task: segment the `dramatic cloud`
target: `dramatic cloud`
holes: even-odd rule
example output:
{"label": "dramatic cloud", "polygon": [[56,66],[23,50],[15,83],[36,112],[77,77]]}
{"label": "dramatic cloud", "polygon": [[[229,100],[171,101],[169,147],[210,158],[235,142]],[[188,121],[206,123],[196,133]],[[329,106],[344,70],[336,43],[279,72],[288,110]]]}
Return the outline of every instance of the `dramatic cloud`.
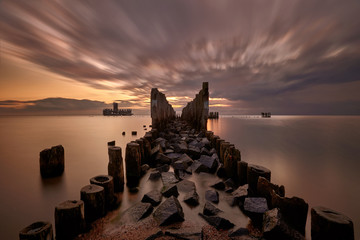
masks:
{"label": "dramatic cloud", "polygon": [[109,105],[99,101],[83,100],[70,99],[62,98],[49,98],[45,99],[32,101],[0,101],[0,115],[19,114],[26,114],[30,115],[35,114],[35,115],[40,114],[98,114],[103,108],[110,107]]}
{"label": "dramatic cloud", "polygon": [[[261,110],[282,113],[318,113],[337,114],[341,113],[360,114],[358,94],[351,97],[344,97],[347,93],[360,88],[360,2],[356,0],[336,0],[314,1],[309,0],[251,1],[220,1],[216,0],[202,1],[185,0],[125,1],[5,1],[0,2],[0,20],[2,51],[6,54],[32,62],[57,74],[86,84],[96,89],[105,90],[118,89],[134,97],[130,100],[124,98],[121,103],[125,106],[136,104],[146,107],[151,88],[156,87],[165,92],[175,107],[180,108],[200,90],[202,81],[209,81],[213,109],[231,113],[257,113]],[[333,93],[330,98],[325,93]],[[335,91],[340,87],[343,92]]]}

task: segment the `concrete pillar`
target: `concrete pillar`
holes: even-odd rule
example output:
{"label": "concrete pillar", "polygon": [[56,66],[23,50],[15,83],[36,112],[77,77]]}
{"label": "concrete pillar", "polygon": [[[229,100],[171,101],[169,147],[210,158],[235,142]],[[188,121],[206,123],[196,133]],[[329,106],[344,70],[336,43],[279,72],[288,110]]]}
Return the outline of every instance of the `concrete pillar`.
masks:
{"label": "concrete pillar", "polygon": [[50,149],[45,149],[40,152],[40,172],[42,177],[45,178],[59,176],[64,172],[64,149],[62,145],[57,145],[59,146],[54,146]]}
{"label": "concrete pillar", "polygon": [[113,146],[108,148],[109,161],[108,166],[108,175],[112,176],[113,177],[114,185],[114,191],[117,192],[123,191],[124,185],[124,169],[123,165],[122,152],[121,148],[116,146]]}
{"label": "concrete pillar", "polygon": [[81,199],[84,203],[85,215],[85,220],[89,223],[105,215],[105,196],[104,187],[93,184],[89,184],[91,185],[84,186],[80,191]]}
{"label": "concrete pillar", "polygon": [[342,214],[331,209],[318,206],[320,207],[315,207],[311,209],[311,236],[312,240],[333,239],[354,240],[354,229],[352,220],[348,217]]}
{"label": "concrete pillar", "polygon": [[52,240],[54,239],[53,234],[52,224],[48,222],[44,222],[40,221],[38,222],[32,223],[32,224],[26,227],[19,232],[19,239],[22,240]]}
{"label": "concrete pillar", "polygon": [[268,180],[270,183],[271,181],[271,171],[268,169],[264,167],[257,165],[253,164],[249,164],[247,170],[247,181],[249,185],[250,189],[251,189],[256,192],[257,190],[257,185],[259,176],[261,176]]}
{"label": "concrete pillar", "polygon": [[90,179],[90,183],[93,184],[100,186],[104,188],[105,200],[105,208],[109,211],[112,207],[114,203],[114,186],[113,177],[109,175],[99,175]]}
{"label": "concrete pillar", "polygon": [[69,200],[59,204],[59,205],[55,207],[55,223],[56,239],[59,240],[65,239],[64,240],[72,239],[84,231],[86,226],[84,212],[84,202],[80,200]]}
{"label": "concrete pillar", "polygon": [[126,149],[126,154],[125,159],[126,165],[126,169],[127,185],[132,187],[138,185],[139,180],[141,176],[141,164],[140,160],[141,156],[140,152],[140,148],[139,144],[131,142],[127,144]]}

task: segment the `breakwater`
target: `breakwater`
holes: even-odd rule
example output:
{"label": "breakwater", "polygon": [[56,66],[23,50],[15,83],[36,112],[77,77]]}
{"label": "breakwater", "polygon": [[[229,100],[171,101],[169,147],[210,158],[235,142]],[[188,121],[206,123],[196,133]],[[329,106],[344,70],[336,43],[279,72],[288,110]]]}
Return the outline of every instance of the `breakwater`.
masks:
{"label": "breakwater", "polygon": [[[222,201],[217,195],[224,192],[234,199],[233,203],[236,208],[239,206],[252,220],[252,224],[257,228],[262,230],[261,216],[270,215],[282,220],[278,222],[280,231],[284,231],[284,221],[286,226],[290,225],[291,218],[279,217],[282,212],[286,211],[286,205],[292,206],[289,199],[283,197],[285,194],[284,187],[270,184],[271,180],[271,172],[267,169],[246,164],[238,153],[230,154],[228,149],[233,147],[231,143],[227,143],[210,132],[202,131],[197,131],[185,121],[169,121],[164,130],[160,131],[154,129],[146,135],[151,147],[152,153],[149,158],[144,159],[153,166],[149,171],[155,179],[157,175],[162,181],[165,188],[168,178],[174,186],[159,194],[162,198],[158,205],[154,205],[152,210],[148,204],[133,205],[144,209],[144,215],[137,219],[141,224],[143,219],[153,219],[160,215],[159,211],[165,207],[160,208],[166,200],[172,198],[166,203],[170,206],[177,206],[177,222],[181,222],[182,217],[180,209],[175,199],[176,199],[175,185],[180,192],[181,184],[193,185],[186,181],[191,174],[202,176],[205,173],[222,176],[223,180],[216,183],[209,187],[205,194],[200,194],[200,186],[196,183],[194,192],[194,187],[190,187],[189,195],[186,201],[180,194],[177,198],[182,208],[186,205],[196,203],[196,199],[209,199],[209,204],[205,203],[202,209],[203,204],[200,201],[202,218],[211,223],[218,220],[224,223],[217,228],[222,229],[231,227],[231,224],[224,220],[234,212],[215,213],[214,217],[209,217],[210,210],[214,206],[218,207],[216,201]],[[237,161],[230,161],[237,163],[236,171],[233,171],[234,176],[229,178],[225,165],[225,161],[232,160],[233,156],[236,156]],[[250,212],[251,206],[259,207],[266,210],[265,203],[274,211],[265,214],[260,212],[258,214]],[[259,182],[267,188],[270,187],[276,194],[270,194],[267,198],[266,195],[269,191],[264,191],[263,198],[260,192]],[[241,234],[255,236],[253,232],[242,229]],[[175,234],[174,231],[165,230],[161,233],[157,232],[158,235],[165,234]],[[206,227],[199,230],[206,236]],[[292,216],[303,216],[299,213],[292,212]],[[268,203],[279,205],[276,209]],[[301,225],[300,219],[298,224],[292,222],[292,225]],[[167,172],[168,167],[175,172]],[[170,156],[174,157],[169,160],[165,158]],[[206,157],[215,158],[215,162],[208,158]],[[257,176],[261,173],[263,178]],[[304,205],[301,200],[299,205]],[[201,151],[199,156],[198,148]],[[186,215],[183,217],[186,222]],[[261,235],[256,235],[259,239]],[[231,232],[231,234],[240,234],[236,233]],[[139,146],[140,150],[144,148]],[[148,213],[152,211],[153,215]],[[134,159],[138,159],[135,155]],[[224,233],[221,229],[220,233]],[[244,193],[248,195],[241,195]]]}

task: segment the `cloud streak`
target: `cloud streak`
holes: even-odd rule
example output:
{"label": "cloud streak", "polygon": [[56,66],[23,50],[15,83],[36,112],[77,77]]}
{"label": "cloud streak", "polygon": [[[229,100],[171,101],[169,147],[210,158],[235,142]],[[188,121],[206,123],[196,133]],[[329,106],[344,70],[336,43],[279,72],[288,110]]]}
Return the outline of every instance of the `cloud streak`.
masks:
{"label": "cloud streak", "polygon": [[[33,62],[59,75],[87,84],[93,88],[107,90],[116,89],[128,92],[139,100],[147,98],[152,87],[157,87],[166,92],[167,96],[178,96],[174,101],[174,105],[183,105],[185,97],[193,97],[200,87],[202,81],[210,81],[211,96],[229,100],[223,105],[233,105],[232,112],[238,112],[242,109],[259,108],[270,102],[275,102],[267,108],[275,108],[286,113],[287,106],[278,101],[269,100],[285,98],[298,107],[300,94],[305,98],[315,87],[321,96],[321,86],[334,89],[338,84],[351,83],[352,87],[360,88],[360,19],[358,15],[360,4],[357,0],[315,2],[311,1],[188,1],[107,1],[106,4],[98,1],[17,1],[2,1],[0,13],[3,47],[5,53]],[[303,112],[312,112],[320,107],[317,101],[312,105],[303,106]]]}

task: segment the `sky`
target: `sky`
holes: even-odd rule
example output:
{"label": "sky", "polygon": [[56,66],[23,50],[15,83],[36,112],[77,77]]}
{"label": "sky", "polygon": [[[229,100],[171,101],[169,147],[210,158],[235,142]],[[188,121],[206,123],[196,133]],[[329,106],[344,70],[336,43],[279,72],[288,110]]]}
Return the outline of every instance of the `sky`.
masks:
{"label": "sky", "polygon": [[210,111],[218,111],[222,114],[259,114],[264,111],[279,114],[360,114],[360,0],[329,1],[297,0],[247,0],[181,0],[83,1],[63,0],[55,1],[0,0],[0,115],[79,114],[101,114],[103,108],[110,107],[112,102],[118,102],[120,108],[132,108],[135,114],[149,113],[149,101],[151,88],[157,88],[165,94],[175,110],[180,111],[186,103],[192,100],[201,88],[203,82],[209,82],[210,100]]}

